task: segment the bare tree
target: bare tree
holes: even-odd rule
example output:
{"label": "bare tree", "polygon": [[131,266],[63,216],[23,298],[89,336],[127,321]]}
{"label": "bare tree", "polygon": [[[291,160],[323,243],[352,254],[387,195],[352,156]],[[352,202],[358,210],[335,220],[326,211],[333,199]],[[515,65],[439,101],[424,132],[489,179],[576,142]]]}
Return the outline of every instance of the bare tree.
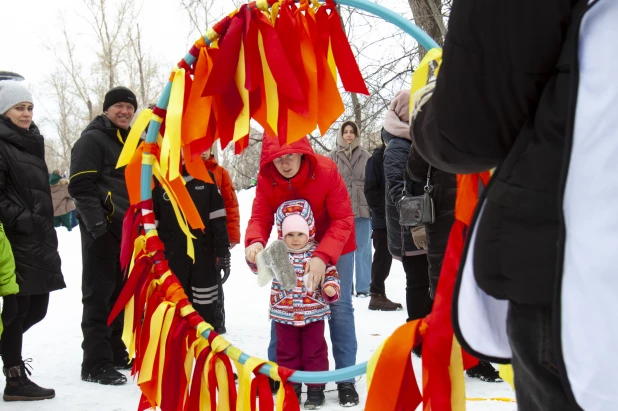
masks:
{"label": "bare tree", "polygon": [[78,113],[78,106],[72,93],[70,92],[71,82],[70,76],[62,70],[58,70],[52,73],[45,83],[49,91],[49,95],[56,103],[57,114],[47,116],[47,120],[53,127],[54,133],[57,137],[53,143],[48,139],[47,149],[57,159],[55,168],[59,168],[63,170],[68,170],[70,164],[71,150],[72,146],[79,136],[82,126],[82,122]]}
{"label": "bare tree", "polygon": [[[446,26],[444,22],[443,7],[444,0],[408,0],[413,16],[415,23],[431,37],[442,47],[446,33]],[[420,47],[419,54],[419,58],[422,59],[427,51]]]}
{"label": "bare tree", "polygon": [[97,43],[99,47],[97,53],[106,81],[107,89],[111,89],[118,84],[118,70],[124,58],[128,43],[124,35],[124,28],[132,26],[134,18],[134,0],[124,0],[120,2],[115,10],[110,13],[108,0],[85,0],[85,4],[90,14],[90,24],[97,38]]}
{"label": "bare tree", "polygon": [[211,23],[211,13],[215,0],[180,0],[180,5],[186,12],[191,24],[191,30],[188,34],[193,37],[197,37],[196,32],[200,35],[204,34]]}
{"label": "bare tree", "polygon": [[127,66],[130,88],[137,91],[138,100],[140,107],[146,107],[151,103],[155,102],[156,98],[164,86],[166,80],[163,75],[163,71],[160,66],[143,48],[141,30],[139,24],[137,24],[135,30],[129,30],[127,36],[131,52],[132,59],[127,62]]}
{"label": "bare tree", "polygon": [[[85,35],[93,35],[96,40],[94,47],[85,50],[79,49],[75,34],[70,32],[70,24],[67,16],[61,16],[63,39],[62,43],[51,49],[57,57],[58,69],[45,79],[45,87],[54,103],[52,108],[47,110],[46,122],[52,126],[53,131],[46,141],[46,158],[50,167],[68,170],[72,145],[80,135],[81,130],[100,113],[105,93],[111,88],[121,84],[129,86],[136,92],[141,108],[154,100],[163,87],[165,78],[160,67],[147,51],[143,44],[142,32],[139,25],[134,24],[140,12],[135,10],[134,0],[82,0],[87,11],[84,18],[89,22],[92,32]],[[91,57],[92,64],[84,64]]]}

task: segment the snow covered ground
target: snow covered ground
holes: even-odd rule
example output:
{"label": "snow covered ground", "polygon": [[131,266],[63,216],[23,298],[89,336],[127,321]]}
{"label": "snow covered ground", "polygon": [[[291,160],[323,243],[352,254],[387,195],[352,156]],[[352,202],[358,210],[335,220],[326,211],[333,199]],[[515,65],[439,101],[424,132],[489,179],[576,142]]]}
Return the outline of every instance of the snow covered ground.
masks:
{"label": "snow covered ground", "polygon": [[[112,387],[80,381],[81,349],[81,259],[80,234],[77,228],[71,232],[58,228],[59,246],[67,288],[52,294],[47,318],[26,334],[23,353],[24,358],[32,358],[33,380],[42,386],[56,389],[56,399],[29,403],[0,403],[0,410],[25,411],[135,411],[141,392],[131,379],[126,385]],[[257,287],[256,278],[245,265],[243,247],[237,246],[232,252],[232,274],[225,286],[228,339],[236,346],[253,355],[265,357],[269,336],[268,305],[269,287]],[[367,310],[369,299],[354,298],[355,317],[358,346],[357,362],[364,362],[387,336],[406,320],[405,311],[395,312],[376,312]],[[507,383],[492,384],[466,378],[467,398],[514,398],[514,394]],[[387,294],[393,301],[405,302],[405,276],[401,263],[394,261],[387,283]],[[515,411],[515,402],[483,401],[467,401],[467,410]],[[243,234],[250,214],[254,189],[239,192]],[[336,386],[332,383],[327,385],[326,404],[323,410],[341,410],[337,400]],[[366,396],[366,380],[363,375],[356,384],[361,398],[361,406],[349,409],[362,409]],[[414,357],[414,366],[417,371],[421,369],[421,361]]]}

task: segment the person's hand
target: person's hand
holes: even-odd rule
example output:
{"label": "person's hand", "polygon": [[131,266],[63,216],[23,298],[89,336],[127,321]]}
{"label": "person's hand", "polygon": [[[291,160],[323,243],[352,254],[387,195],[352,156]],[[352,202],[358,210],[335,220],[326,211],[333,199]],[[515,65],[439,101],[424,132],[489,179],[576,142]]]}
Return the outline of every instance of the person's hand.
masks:
{"label": "person's hand", "polygon": [[221,284],[224,284],[227,280],[230,274],[231,270],[231,260],[229,252],[227,255],[222,257],[218,257],[216,263],[216,268],[218,273],[222,271],[223,271],[223,275],[221,279]]}
{"label": "person's hand", "polygon": [[229,250],[232,250],[235,246],[239,244],[240,243],[231,243],[229,247]]}
{"label": "person's hand", "polygon": [[108,232],[110,228],[110,224],[108,220],[104,220],[97,223],[92,227],[87,229],[89,232],[94,239],[98,239],[104,235]]}
{"label": "person's hand", "polygon": [[336,291],[335,287],[331,286],[325,286],[323,290],[324,292],[327,296],[332,298],[333,297],[336,295]]}
{"label": "person's hand", "polygon": [[325,276],[326,264],[321,258],[317,257],[312,257],[309,261],[306,268],[305,272],[309,275],[310,285],[309,291],[311,292],[315,290],[318,285],[322,286],[324,281]]}
{"label": "person's hand", "polygon": [[425,227],[423,226],[416,226],[411,229],[413,241],[417,248],[420,249],[425,249],[427,248],[427,244]]}
{"label": "person's hand", "polygon": [[261,243],[257,242],[248,246],[245,250],[245,255],[247,260],[251,263],[255,263],[257,253],[263,251],[264,247]]}
{"label": "person's hand", "polygon": [[17,297],[14,293],[10,295],[7,295],[3,297],[2,313],[1,316],[4,327],[8,326],[16,317],[18,310],[18,306]]}

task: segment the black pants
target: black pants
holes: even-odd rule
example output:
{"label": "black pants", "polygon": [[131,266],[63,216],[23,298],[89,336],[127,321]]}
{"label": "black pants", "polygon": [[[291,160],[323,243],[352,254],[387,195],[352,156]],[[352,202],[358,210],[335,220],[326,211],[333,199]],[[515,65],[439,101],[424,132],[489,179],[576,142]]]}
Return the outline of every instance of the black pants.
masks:
{"label": "black pants", "polygon": [[430,297],[429,288],[428,261],[426,254],[402,257],[403,268],[406,274],[406,303],[409,321],[425,317],[431,310],[433,301]]}
{"label": "black pants", "polygon": [[220,329],[225,327],[225,320],[224,297],[224,293],[223,288],[221,283],[219,281],[218,297],[216,305],[216,310],[215,319],[216,317],[215,325],[215,329]]}
{"label": "black pants", "polygon": [[5,367],[10,367],[18,365],[22,362],[22,356],[23,334],[34,325],[41,321],[46,316],[49,300],[49,293],[35,295],[17,296],[18,310],[15,318],[10,324],[6,325],[0,339],[0,345],[2,353],[2,360]]}
{"label": "black pants", "polygon": [[512,363],[515,382],[518,411],[544,411],[549,410],[572,411],[581,411],[581,408],[569,400],[563,388],[556,363],[556,357],[553,347],[552,310],[546,307],[525,306],[510,302],[507,319],[507,330],[512,352]]}
{"label": "black pants", "polygon": [[211,247],[195,247],[195,263],[188,257],[184,248],[176,247],[170,243],[165,243],[166,249],[166,257],[169,263],[169,267],[179,280],[193,307],[203,319],[214,327],[216,324],[216,308],[219,291],[219,285],[218,274],[215,267],[216,261],[215,250]]}
{"label": "black pants", "polygon": [[96,239],[89,234],[84,225],[80,221],[80,226],[82,246],[82,293],[83,313],[81,326],[83,335],[83,359],[82,368],[89,372],[94,372],[97,368],[107,364],[126,362],[127,355],[126,348],[122,340],[123,318],[123,311],[118,315],[110,327],[107,326],[107,318],[122,289],[124,283],[119,261],[120,247],[120,239],[111,231]]}
{"label": "black pants", "polygon": [[387,234],[387,229],[374,229],[372,233],[372,238],[374,251],[371,272],[371,278],[370,293],[377,294],[385,294],[385,280],[389,275],[392,262],[392,257],[388,249]]}

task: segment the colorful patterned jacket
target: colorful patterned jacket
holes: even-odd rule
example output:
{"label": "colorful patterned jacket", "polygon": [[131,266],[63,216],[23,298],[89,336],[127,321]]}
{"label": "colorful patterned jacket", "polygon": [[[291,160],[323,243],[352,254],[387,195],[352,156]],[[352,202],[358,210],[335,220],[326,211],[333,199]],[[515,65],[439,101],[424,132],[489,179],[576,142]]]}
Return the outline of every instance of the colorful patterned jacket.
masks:
{"label": "colorful patterned jacket", "polygon": [[[308,202],[304,200],[292,200],[284,202],[277,210],[276,223],[279,239],[282,239],[281,226],[284,218],[291,214],[300,214],[308,222],[310,241],[305,249],[296,251],[290,250],[289,257],[297,274],[297,285],[291,290],[285,290],[275,278],[272,282],[270,302],[270,316],[274,321],[300,327],[312,322],[330,319],[330,304],[338,300],[340,293],[339,277],[335,266],[327,264],[324,287],[331,286],[336,289],[336,293],[332,298],[322,293],[322,287],[319,287],[312,292],[308,291],[306,286],[305,269],[318,244],[314,241],[315,229],[313,214]],[[257,266],[249,264],[253,271],[257,273]]]}

